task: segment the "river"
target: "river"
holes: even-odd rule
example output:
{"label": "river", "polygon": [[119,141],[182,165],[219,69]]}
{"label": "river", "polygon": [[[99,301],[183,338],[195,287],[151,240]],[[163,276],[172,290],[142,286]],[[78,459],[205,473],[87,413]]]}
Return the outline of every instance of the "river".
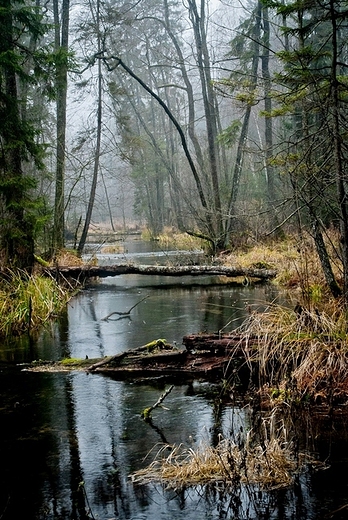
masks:
{"label": "river", "polygon": [[[56,360],[66,357],[91,358],[115,354],[161,337],[181,345],[183,335],[203,331],[230,330],[244,319],[250,306],[264,307],[277,296],[273,288],[265,286],[237,287],[233,285],[219,285],[216,280],[207,278],[199,280],[126,275],[101,280],[92,284],[72,299],[62,317],[43,332],[37,342],[25,338],[15,343],[0,346],[0,360],[7,363],[0,372],[0,519],[53,520],[82,518],[135,520],[156,519],[170,520],[249,519],[318,519],[346,505],[348,485],[348,455],[346,439],[332,441],[327,437],[315,445],[322,459],[328,458],[329,467],[322,471],[307,470],[296,478],[293,486],[286,490],[267,492],[248,487],[239,487],[225,494],[215,487],[174,491],[155,484],[143,486],[133,485],[128,475],[148,464],[163,444],[182,444],[188,447],[198,446],[201,442],[214,443],[220,435],[228,436],[248,426],[249,409],[226,405],[218,410],[214,406],[217,389],[209,383],[177,384],[165,400],[165,409],[155,409],[152,424],[142,421],[141,411],[157,401],[166,386],[162,383],[127,382],[100,375],[81,372],[69,373],[34,373],[23,370],[17,365],[37,359]],[[159,262],[174,257],[172,253],[160,251],[151,256],[132,240],[125,254],[111,256],[99,255],[99,261],[106,263],[126,261]],[[116,311],[125,311],[144,298],[128,317],[119,319],[115,314],[107,321],[102,318]],[[343,508],[331,518],[348,518],[347,509]]]}

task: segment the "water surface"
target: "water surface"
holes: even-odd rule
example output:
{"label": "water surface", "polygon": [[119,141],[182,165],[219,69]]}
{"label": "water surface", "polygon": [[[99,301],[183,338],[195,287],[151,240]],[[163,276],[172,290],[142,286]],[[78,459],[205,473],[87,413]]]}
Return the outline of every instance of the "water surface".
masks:
{"label": "water surface", "polygon": [[[2,462],[0,476],[0,518],[5,520],[25,518],[50,520],[92,518],[104,520],[185,519],[320,519],[347,503],[348,475],[348,453],[346,440],[331,440],[330,435],[315,445],[322,460],[327,459],[331,466],[325,471],[316,472],[310,469],[298,477],[290,489],[265,493],[255,488],[237,487],[225,495],[218,487],[186,489],[179,492],[165,489],[160,485],[134,486],[128,475],[151,462],[156,452],[166,445],[181,444],[187,447],[197,447],[200,443],[215,444],[221,436],[234,436],[250,427],[249,409],[238,406],[220,406],[219,388],[203,382],[176,385],[165,401],[165,409],[155,409],[151,425],[141,419],[141,410],[155,403],[166,387],[160,383],[125,382],[97,374],[77,373],[35,373],[4,367],[0,373],[0,457]],[[4,361],[27,362],[35,359],[56,360],[66,357],[101,357],[139,346],[158,338],[181,344],[183,335],[205,331],[230,330],[241,323],[252,307],[263,308],[277,297],[276,290],[266,286],[235,287],[231,285],[215,285],[218,280],[126,275],[102,280],[89,286],[69,303],[66,313],[34,342],[24,338],[16,344],[3,345],[0,349],[0,359]],[[146,297],[125,319],[113,314],[107,321],[103,318],[116,311],[124,312]],[[346,518],[347,509],[342,508],[333,518]]]}

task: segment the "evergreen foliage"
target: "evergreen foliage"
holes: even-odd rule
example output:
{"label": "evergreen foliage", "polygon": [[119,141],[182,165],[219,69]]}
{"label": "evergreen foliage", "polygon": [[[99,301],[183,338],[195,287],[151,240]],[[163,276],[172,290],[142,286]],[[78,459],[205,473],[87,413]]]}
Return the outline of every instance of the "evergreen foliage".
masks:
{"label": "evergreen foliage", "polygon": [[43,51],[35,52],[36,42],[44,35],[46,28],[42,15],[33,2],[0,0],[0,25],[2,32],[0,43],[0,141],[1,145],[0,158],[0,263],[14,267],[30,269],[33,263],[35,218],[30,194],[37,183],[34,178],[25,174],[24,163],[33,159],[37,169],[43,168],[43,148],[38,142],[38,129],[29,118],[27,109],[28,99],[20,97],[21,85],[36,86],[42,74],[46,73],[44,68]]}
{"label": "evergreen foliage", "polygon": [[280,145],[281,150],[278,155],[289,173],[295,196],[300,203],[302,209],[298,211],[302,223],[310,225],[327,281],[334,295],[339,295],[341,291],[333,275],[330,260],[324,244],[323,235],[327,226],[336,225],[340,228],[342,247],[340,253],[343,277],[343,292],[347,297],[348,279],[347,268],[348,264],[347,251],[347,186],[348,148],[346,142],[348,112],[345,100],[348,94],[346,77],[347,69],[346,59],[347,47],[345,36],[348,16],[347,2],[336,2],[329,0],[325,2],[290,2],[285,5],[279,2],[270,2],[288,22],[283,31],[288,37],[289,47],[277,53],[282,69],[274,75],[274,99],[278,106],[265,116],[281,116],[288,121],[286,138]]}

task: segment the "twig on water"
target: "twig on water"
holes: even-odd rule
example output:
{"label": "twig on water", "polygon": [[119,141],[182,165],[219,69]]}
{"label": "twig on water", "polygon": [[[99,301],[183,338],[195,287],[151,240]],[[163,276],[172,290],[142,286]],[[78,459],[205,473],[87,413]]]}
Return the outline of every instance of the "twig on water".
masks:
{"label": "twig on water", "polygon": [[107,321],[112,315],[116,314],[122,316],[129,316],[132,310],[138,305],[149,297],[149,295],[147,295],[131,307],[128,311],[124,312],[115,311],[107,315],[106,317],[102,318],[102,321]]}

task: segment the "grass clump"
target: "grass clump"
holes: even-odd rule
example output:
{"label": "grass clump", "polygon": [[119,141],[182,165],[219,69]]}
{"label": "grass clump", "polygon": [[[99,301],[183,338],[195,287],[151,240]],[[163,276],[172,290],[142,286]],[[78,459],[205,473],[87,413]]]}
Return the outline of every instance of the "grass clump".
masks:
{"label": "grass clump", "polygon": [[57,284],[55,280],[49,277],[44,277],[36,275],[29,275],[23,272],[16,272],[8,271],[5,277],[2,278],[0,284],[0,337],[4,337],[10,335],[18,335],[26,331],[37,329],[50,318],[57,315],[62,309],[70,297],[69,293]]}
{"label": "grass clump", "polygon": [[154,241],[158,242],[160,246],[167,250],[168,249],[178,250],[179,249],[196,251],[197,250],[202,250],[204,246],[204,241],[201,239],[190,235],[186,233],[181,233],[171,228],[167,227],[159,234],[155,236],[148,230],[143,231],[142,235],[142,239],[149,241]]}
{"label": "grass clump", "polygon": [[325,310],[316,308],[310,311],[299,306],[294,310],[276,305],[270,305],[268,311],[261,313],[252,313],[243,327],[242,341],[246,344],[253,344],[253,349],[244,349],[246,361],[254,376],[254,382],[261,391],[265,391],[273,398],[279,399],[281,396],[285,401],[303,402],[333,406],[348,400],[348,343],[346,310],[338,305],[328,305]]}
{"label": "grass clump", "polygon": [[228,439],[221,438],[216,447],[203,443],[195,449],[186,448],[182,445],[176,446],[163,446],[157,453],[153,462],[146,468],[140,470],[131,475],[133,483],[144,484],[151,482],[161,482],[171,488],[180,489],[189,486],[204,485],[219,482],[231,487],[240,484],[249,485],[257,485],[264,489],[273,489],[289,486],[293,479],[294,474],[305,460],[303,456],[294,457],[294,451],[287,437],[287,430],[283,424],[276,428],[276,414],[272,413],[269,420],[264,419],[260,430],[250,430],[243,440],[235,441]]}

